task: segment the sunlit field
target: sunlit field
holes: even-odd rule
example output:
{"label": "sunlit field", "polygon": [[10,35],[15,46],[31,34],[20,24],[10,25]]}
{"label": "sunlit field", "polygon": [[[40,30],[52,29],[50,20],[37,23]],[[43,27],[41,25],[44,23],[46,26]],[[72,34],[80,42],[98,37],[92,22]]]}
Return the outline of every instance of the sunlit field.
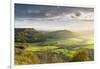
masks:
{"label": "sunlit field", "polygon": [[[56,40],[57,34],[55,38],[53,33],[53,36],[50,35],[50,32],[48,35],[47,34],[47,33],[44,34],[46,36],[41,39],[41,42],[40,39],[36,40],[34,38],[31,40],[35,40],[32,42],[27,41],[28,37],[26,37],[26,35],[23,36],[25,37],[20,37],[20,38],[18,37],[22,35],[21,31],[19,34],[19,31],[17,36],[16,34],[15,50],[15,63],[16,65],[27,64],[38,64],[53,63],[71,62],[87,61],[93,61],[94,59],[94,52],[93,54],[94,48],[94,44],[92,39],[89,39],[89,36],[88,39],[80,38],[76,36],[73,36],[73,38],[69,37],[71,38],[67,37],[62,39],[62,38],[57,39]],[[60,38],[61,36],[64,37],[61,34],[61,32],[59,36]],[[30,32],[26,33],[24,31],[24,34],[27,34]],[[42,37],[43,35],[42,36],[40,35],[37,37]],[[50,36],[51,37],[46,37],[47,36],[46,35],[48,36]],[[70,35],[71,37],[72,32]],[[63,31],[64,33],[66,32],[64,31]],[[36,32],[34,33],[36,34]],[[39,32],[38,34],[40,34]],[[34,35],[36,36],[38,35]],[[68,36],[67,34],[66,36]]]}

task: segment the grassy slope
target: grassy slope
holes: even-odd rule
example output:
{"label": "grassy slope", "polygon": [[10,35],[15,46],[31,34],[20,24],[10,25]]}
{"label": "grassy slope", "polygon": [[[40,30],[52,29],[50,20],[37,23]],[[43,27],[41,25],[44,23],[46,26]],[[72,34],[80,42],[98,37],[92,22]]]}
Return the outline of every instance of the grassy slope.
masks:
{"label": "grassy slope", "polygon": [[94,42],[93,44],[93,39],[90,39],[90,34],[86,34],[86,32],[81,32],[81,35],[80,32],[78,36],[75,36],[79,33],[75,33],[67,30],[63,30],[51,32],[48,32],[38,31],[34,29],[28,29],[24,28],[26,29],[14,29],[16,30],[15,35],[16,33],[15,37],[16,35],[15,41],[16,39],[15,44],[15,64],[19,65],[24,64],[30,64],[51,63],[66,62],[83,61],[88,61],[93,60],[93,50],[94,48],[93,49]]}
{"label": "grassy slope", "polygon": [[[93,49],[93,41],[91,40],[86,40],[88,41],[76,38],[68,38],[70,39],[60,40],[52,41],[48,41],[40,43],[25,43],[26,46],[27,44],[27,48],[24,49],[25,52],[33,52],[35,54],[41,53],[45,55],[47,54],[44,52],[48,52],[48,50],[50,54],[50,52],[54,54],[54,53],[59,54],[61,54],[67,57],[66,58],[68,57],[70,59],[66,59],[69,60],[74,57],[74,55],[79,51],[77,50],[85,49],[83,48],[88,49]],[[44,63],[49,63],[47,61],[43,62],[45,60],[41,60],[40,58],[36,59],[40,61],[41,62],[35,61],[37,63],[31,62],[31,63],[27,61],[23,63],[20,63],[20,59],[18,60],[15,59],[15,61],[17,61],[17,63],[15,62],[15,64],[24,64],[24,63],[29,64],[33,63],[31,64]],[[21,45],[24,43],[17,43],[14,45],[19,46],[17,45]],[[28,59],[30,59],[31,61],[31,59],[27,57],[24,61]],[[19,55],[20,58],[22,55]],[[18,55],[14,55],[17,56],[18,58]],[[25,57],[24,55],[23,59]],[[63,59],[62,57],[61,59]],[[59,60],[58,62],[60,62]],[[63,62],[62,60],[61,62]]]}

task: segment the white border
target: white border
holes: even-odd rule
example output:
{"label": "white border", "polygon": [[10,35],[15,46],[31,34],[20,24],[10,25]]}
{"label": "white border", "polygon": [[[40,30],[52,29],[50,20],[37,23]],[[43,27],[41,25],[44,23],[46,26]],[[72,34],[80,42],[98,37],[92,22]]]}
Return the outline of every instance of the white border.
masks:
{"label": "white border", "polygon": [[0,3],[0,25],[1,23],[0,28],[0,69],[8,69],[10,64],[10,0],[6,0],[5,2],[5,0],[1,0]]}
{"label": "white border", "polygon": [[14,0],[14,3],[18,3],[31,4],[37,4],[50,5],[56,5],[60,6],[58,5],[63,6],[72,6],[76,7],[74,6],[78,7],[82,6],[80,7],[95,7],[95,0]]}
{"label": "white border", "polygon": [[11,52],[10,57],[10,63],[11,61],[10,65],[11,69],[15,69],[14,66],[14,22],[15,24],[14,19],[14,2],[11,0],[11,4],[10,7],[11,5],[10,12],[11,17],[9,18],[11,18],[10,23],[10,28],[11,26],[10,31],[10,39],[11,37],[10,41],[11,39],[10,46],[10,54]]}
{"label": "white border", "polygon": [[51,5],[62,6],[66,6],[81,7],[87,7],[94,8],[95,6],[95,0],[90,0],[92,1],[88,0],[44,0],[46,1],[42,0],[15,0],[11,2],[11,68],[14,69],[72,69],[76,68],[80,69],[78,68],[84,69],[86,66],[86,68],[89,67],[91,68],[91,66],[94,66],[95,62],[80,62],[76,63],[78,62],[74,63],[64,63],[50,64],[42,64],[32,65],[28,65],[14,66],[14,3],[30,4],[34,4],[45,5]]}

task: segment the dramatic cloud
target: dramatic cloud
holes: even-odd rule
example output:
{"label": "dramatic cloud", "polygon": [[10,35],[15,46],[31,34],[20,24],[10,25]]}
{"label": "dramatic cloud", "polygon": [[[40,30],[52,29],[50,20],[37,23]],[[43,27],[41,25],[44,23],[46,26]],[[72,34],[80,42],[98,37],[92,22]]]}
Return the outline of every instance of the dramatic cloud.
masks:
{"label": "dramatic cloud", "polygon": [[15,4],[15,27],[30,27],[35,28],[41,30],[58,30],[62,29],[77,30],[81,30],[92,29],[93,22],[94,18],[93,19],[94,15],[94,10],[93,8],[89,8],[75,7],[69,7],[57,6],[53,6],[37,5],[33,5],[19,4]]}

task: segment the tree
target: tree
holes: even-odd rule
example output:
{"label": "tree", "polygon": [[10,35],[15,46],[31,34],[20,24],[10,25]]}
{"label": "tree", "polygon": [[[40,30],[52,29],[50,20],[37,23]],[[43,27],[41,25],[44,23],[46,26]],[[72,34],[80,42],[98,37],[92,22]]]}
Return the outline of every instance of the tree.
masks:
{"label": "tree", "polygon": [[72,62],[81,61],[89,61],[90,60],[89,56],[89,52],[88,49],[82,49],[78,51],[70,61]]}

